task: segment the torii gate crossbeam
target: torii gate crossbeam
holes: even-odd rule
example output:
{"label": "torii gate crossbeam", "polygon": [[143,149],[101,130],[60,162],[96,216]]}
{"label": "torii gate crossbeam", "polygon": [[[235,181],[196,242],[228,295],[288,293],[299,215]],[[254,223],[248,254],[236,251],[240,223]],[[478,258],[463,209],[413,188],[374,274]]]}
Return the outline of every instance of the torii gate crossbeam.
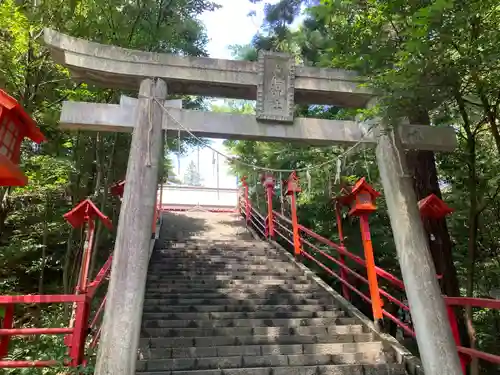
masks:
{"label": "torii gate crossbeam", "polygon": [[[156,189],[161,135],[164,113],[160,103],[166,99],[167,91],[174,93],[257,100],[257,112],[251,135],[260,140],[273,133],[285,141],[291,138],[306,140],[309,125],[293,117],[295,103],[336,105],[346,107],[366,107],[371,105],[374,95],[369,89],[359,86],[364,80],[353,72],[297,66],[291,56],[264,51],[257,62],[236,61],[186,57],[136,51],[89,42],[45,29],[44,38],[55,60],[68,68],[74,78],[106,87],[139,90],[139,97],[134,114],[133,134],[126,178],[126,184],[116,241],[111,278],[96,371],[97,375],[134,375],[146,275],[149,258],[147,253]],[[427,128],[421,131],[412,128],[408,138],[402,130],[395,131],[381,122],[382,128],[375,138],[377,160],[385,193],[399,261],[417,336],[420,354],[426,375],[457,375],[462,372],[440,291],[410,177],[406,171],[404,147],[450,151],[455,143],[453,132]],[[329,131],[323,127],[317,127],[314,141],[326,143],[352,142],[360,137],[357,125],[349,124],[348,128],[357,131],[357,135]],[[205,133],[213,132],[213,127],[205,127]],[[335,127],[339,123],[331,122],[327,126]],[[200,129],[201,123],[189,124]]]}

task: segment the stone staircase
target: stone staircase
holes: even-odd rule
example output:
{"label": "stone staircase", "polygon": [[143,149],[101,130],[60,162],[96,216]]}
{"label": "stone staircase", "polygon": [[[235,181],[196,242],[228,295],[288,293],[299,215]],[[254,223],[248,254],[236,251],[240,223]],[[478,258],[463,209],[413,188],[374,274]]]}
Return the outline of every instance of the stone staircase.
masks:
{"label": "stone staircase", "polygon": [[390,363],[393,356],[384,351],[384,345],[355,318],[346,316],[329,291],[311,279],[285,255],[265,242],[254,239],[234,214],[187,213],[183,215],[166,214],[160,240],[161,246],[153,252],[149,268],[143,312],[143,319],[137,365],[137,374],[150,375],[366,375],[405,375],[404,366]]}

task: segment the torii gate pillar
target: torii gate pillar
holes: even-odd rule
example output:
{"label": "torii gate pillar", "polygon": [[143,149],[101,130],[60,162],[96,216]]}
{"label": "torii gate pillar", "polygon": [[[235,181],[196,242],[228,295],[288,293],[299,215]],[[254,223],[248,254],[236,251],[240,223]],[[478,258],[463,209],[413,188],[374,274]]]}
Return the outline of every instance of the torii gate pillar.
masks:
{"label": "torii gate pillar", "polygon": [[462,371],[455,343],[448,322],[447,312],[436,275],[435,267],[431,255],[418,207],[416,197],[411,180],[414,176],[408,175],[404,150],[401,146],[401,142],[396,132],[388,128],[381,130],[376,149],[376,155],[389,213],[390,220],[403,279],[414,325],[420,355],[425,374],[432,375],[461,375]]}
{"label": "torii gate pillar", "polygon": [[151,238],[151,229],[155,206],[160,152],[162,144],[162,132],[161,128],[163,111],[154,98],[164,101],[167,94],[167,87],[165,82],[159,79],[144,79],[140,84],[139,98],[126,175],[126,181],[117,231],[108,296],[96,366],[96,375],[128,375],[135,374],[137,352],[142,316],[142,310],[149,259],[149,245]]}

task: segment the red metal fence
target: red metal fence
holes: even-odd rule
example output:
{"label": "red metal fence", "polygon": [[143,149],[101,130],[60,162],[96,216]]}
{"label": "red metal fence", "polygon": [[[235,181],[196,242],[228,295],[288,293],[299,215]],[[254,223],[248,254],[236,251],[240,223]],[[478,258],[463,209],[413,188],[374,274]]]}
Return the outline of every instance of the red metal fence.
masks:
{"label": "red metal fence", "polygon": [[[74,294],[58,295],[40,295],[0,296],[0,307],[4,312],[2,320],[0,316],[0,368],[35,368],[50,367],[62,365],[71,367],[86,366],[89,353],[97,347],[101,333],[102,319],[106,303],[107,283],[111,271],[112,261],[111,254],[93,281],[89,281],[89,267],[94,249],[93,242],[96,219],[101,221],[108,229],[112,229],[111,223],[107,217],[101,213],[91,201],[86,199],[65,215],[65,219],[74,227],[79,228],[87,224],[86,245],[84,251],[81,264],[80,276]],[[65,335],[64,343],[68,349],[67,353],[69,360],[62,362],[58,359],[44,360],[5,360],[9,353],[9,345],[13,336],[39,336],[41,335]],[[72,314],[65,327],[15,328],[15,306],[21,304],[72,304]],[[154,236],[161,219],[160,214],[159,198],[157,198],[154,214],[152,231]],[[124,182],[123,181],[111,187],[111,193],[122,197],[123,193]],[[97,293],[100,288],[101,292]]]}
{"label": "red metal fence", "polygon": [[[352,300],[353,294],[372,307],[372,312],[377,311],[373,305],[372,290],[369,295],[362,291],[360,285],[371,286],[367,276],[367,263],[364,259],[348,251],[343,244],[337,244],[298,223],[295,204],[294,193],[291,197],[290,202],[291,219],[269,207],[272,202],[268,200],[267,215],[260,212],[253,206],[249,197],[247,183],[243,181],[238,207],[247,224],[260,234],[264,239],[275,240],[297,256],[298,260],[308,262],[337,280],[340,284],[339,291],[347,300]],[[384,286],[380,287],[377,285],[382,313],[385,320],[391,322],[401,329],[405,336],[416,337],[411,321],[410,308],[406,302],[404,282],[380,267],[374,266],[374,272],[377,278],[384,281]],[[465,373],[467,363],[474,357],[495,364],[500,364],[500,356],[469,348],[463,347],[460,342],[457,319],[457,308],[468,306],[500,310],[500,300],[479,298],[451,297],[443,296],[448,311],[449,321],[457,346],[463,368]],[[386,305],[394,305],[401,312],[406,314],[410,319],[401,319],[388,309]],[[339,239],[343,239],[341,220],[337,214],[337,220]],[[347,261],[358,267],[348,266]],[[270,231],[269,223],[273,223]]]}

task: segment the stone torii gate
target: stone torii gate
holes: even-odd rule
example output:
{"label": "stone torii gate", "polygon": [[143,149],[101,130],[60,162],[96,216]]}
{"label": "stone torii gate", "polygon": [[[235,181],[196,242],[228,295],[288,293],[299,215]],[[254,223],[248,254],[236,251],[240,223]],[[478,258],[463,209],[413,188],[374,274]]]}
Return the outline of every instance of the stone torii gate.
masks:
{"label": "stone torii gate", "polygon": [[[134,375],[148,262],[148,248],[155,200],[162,128],[171,133],[184,132],[183,123],[194,134],[209,137],[268,140],[299,141],[311,144],[353,144],[362,142],[374,145],[391,221],[398,257],[414,323],[421,358],[426,375],[456,375],[462,373],[456,348],[448,323],[447,316],[417,205],[411,179],[406,172],[404,148],[445,151],[452,151],[457,143],[453,129],[414,125],[400,125],[394,130],[381,122],[374,131],[366,132],[366,124],[346,121],[294,118],[294,103],[332,105],[361,108],[369,106],[375,96],[366,88],[360,88],[361,78],[349,71],[296,66],[289,55],[266,52],[260,54],[258,62],[237,61],[187,57],[137,51],[94,43],[72,37],[50,30],[45,30],[44,38],[55,60],[69,69],[74,79],[110,88],[139,90],[138,100],[125,99],[118,105],[65,102],[60,120],[62,128],[106,131],[133,131],[132,141],[126,176],[126,184],[117,233],[110,284],[96,371],[98,375]],[[184,94],[257,100],[257,116],[191,111],[169,106],[168,113],[162,107],[168,90],[168,94]]]}

